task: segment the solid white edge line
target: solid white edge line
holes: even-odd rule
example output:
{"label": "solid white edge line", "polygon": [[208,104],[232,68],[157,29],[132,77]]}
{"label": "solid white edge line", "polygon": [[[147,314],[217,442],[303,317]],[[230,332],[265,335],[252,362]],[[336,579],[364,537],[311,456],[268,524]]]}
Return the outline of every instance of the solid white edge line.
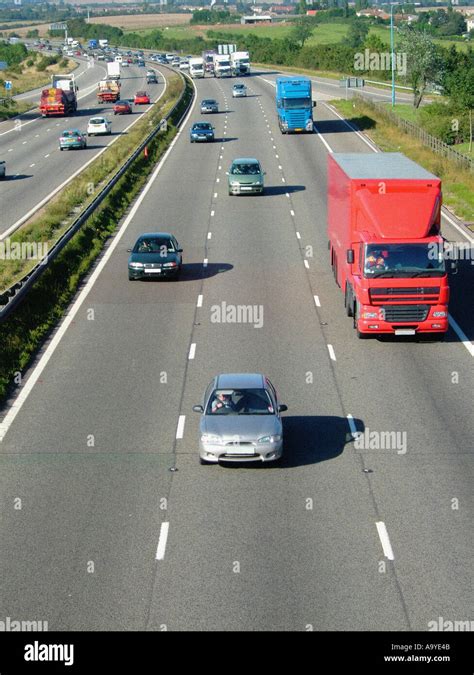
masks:
{"label": "solid white edge line", "polygon": [[348,413],[347,418],[352,436],[355,438],[359,435],[358,434],[355,424],[353,416],[349,414]]}
{"label": "solid white edge line", "polygon": [[97,279],[117,247],[129,225],[155,181],[163,165],[181,134],[184,127],[193,110],[196,101],[196,97],[180,129],[153,172],[149,180],[130,211],[119,230],[113,239],[109,247],[104,253],[70,310],[64,317],[56,333],[29,377],[0,424],[0,442],[2,442],[11,425],[45,368],[65,333],[92,289]]}
{"label": "solid white edge line", "polygon": [[202,307],[203,301],[203,295],[201,294],[198,295],[197,303],[197,307]]}
{"label": "solid white edge line", "polygon": [[157,548],[156,553],[156,560],[163,560],[165,555],[166,546],[169,529],[169,522],[163,522],[161,525],[159,539]]}
{"label": "solid white edge line", "polygon": [[322,105],[323,105],[332,112],[351,129],[354,133],[376,153],[380,152],[378,148],[374,146],[373,142],[358,130],[347,120],[338,113],[338,111],[326,103],[321,101]]}
{"label": "solid white edge line", "polygon": [[461,342],[466,348],[470,354],[474,357],[474,344],[470,341],[466,335],[452,316],[448,314],[449,323],[453,329],[456,333]]}
{"label": "solid white edge line", "polygon": [[[124,134],[133,126],[146,115],[148,111],[152,109],[152,106],[150,106],[117,136],[116,136],[105,146],[75,172],[71,176],[58,186],[15,223],[7,229],[4,233],[0,234],[0,241],[2,241],[17,229],[41,208],[64,187],[83,171],[94,161],[99,157]],[[165,93],[167,86],[166,78],[164,81],[165,85],[163,90],[158,98],[154,103],[157,103]]]}
{"label": "solid white edge line", "polygon": [[390,560],[394,561],[394,556],[391,544],[389,538],[387,530],[384,522],[380,521],[376,522],[376,526],[385,556]]}
{"label": "solid white edge line", "polygon": [[335,361],[337,360],[333,346],[331,344],[327,344],[327,346],[330,356],[331,360]]}
{"label": "solid white edge line", "polygon": [[176,433],[176,439],[181,439],[183,438],[186,415],[180,415],[178,421],[178,423]]}
{"label": "solid white edge line", "polygon": [[192,343],[190,347],[188,358],[189,360],[193,360],[195,357],[196,347],[196,343]]}

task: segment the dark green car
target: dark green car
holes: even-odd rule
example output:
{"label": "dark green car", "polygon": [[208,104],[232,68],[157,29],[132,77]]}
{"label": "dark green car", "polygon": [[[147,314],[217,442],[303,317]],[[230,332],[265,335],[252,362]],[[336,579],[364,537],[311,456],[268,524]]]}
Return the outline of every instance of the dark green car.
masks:
{"label": "dark green car", "polygon": [[229,195],[236,195],[250,193],[259,194],[263,194],[264,188],[264,177],[265,173],[262,168],[258,160],[254,158],[238,158],[233,160],[231,167],[227,173],[228,179],[228,191]]}
{"label": "dark green car", "polygon": [[128,270],[129,280],[133,280],[147,278],[170,278],[177,280],[181,271],[182,265],[182,251],[176,239],[171,233],[143,233],[138,239],[133,249],[129,249],[130,254],[128,261]]}

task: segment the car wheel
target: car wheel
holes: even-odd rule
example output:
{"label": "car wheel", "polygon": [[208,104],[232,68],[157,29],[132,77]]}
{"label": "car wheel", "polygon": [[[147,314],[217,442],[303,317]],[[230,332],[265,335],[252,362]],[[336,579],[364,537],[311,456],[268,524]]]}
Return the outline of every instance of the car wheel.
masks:
{"label": "car wheel", "polygon": [[130,275],[128,275],[129,282],[130,281],[135,281],[136,279],[136,278]]}
{"label": "car wheel", "polygon": [[59,151],[63,151],[63,147],[58,148],[61,150]]}

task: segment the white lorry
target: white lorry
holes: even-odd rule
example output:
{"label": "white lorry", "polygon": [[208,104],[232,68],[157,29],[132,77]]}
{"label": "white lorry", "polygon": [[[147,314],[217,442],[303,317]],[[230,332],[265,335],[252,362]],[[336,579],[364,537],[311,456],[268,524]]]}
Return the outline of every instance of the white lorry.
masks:
{"label": "white lorry", "polygon": [[250,59],[249,52],[245,51],[237,51],[230,54],[231,66],[233,75],[237,76],[242,75],[250,75]]}
{"label": "white lorry", "polygon": [[112,61],[114,62],[108,62],[107,65],[107,77],[110,79],[120,79],[120,73],[121,63],[116,61]]}
{"label": "white lorry", "polygon": [[204,78],[204,59],[201,57],[197,57],[195,58],[189,58],[189,73],[192,78]]}
{"label": "white lorry", "polygon": [[230,56],[225,54],[215,54],[213,58],[214,66],[214,76],[219,78],[232,76]]}

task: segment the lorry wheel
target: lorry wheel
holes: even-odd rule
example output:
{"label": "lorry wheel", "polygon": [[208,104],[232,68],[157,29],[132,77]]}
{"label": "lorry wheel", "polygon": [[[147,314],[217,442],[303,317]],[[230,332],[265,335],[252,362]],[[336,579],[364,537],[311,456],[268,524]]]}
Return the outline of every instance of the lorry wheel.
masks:
{"label": "lorry wheel", "polygon": [[349,286],[346,285],[345,300],[346,315],[350,317],[353,316],[353,304],[352,293]]}

